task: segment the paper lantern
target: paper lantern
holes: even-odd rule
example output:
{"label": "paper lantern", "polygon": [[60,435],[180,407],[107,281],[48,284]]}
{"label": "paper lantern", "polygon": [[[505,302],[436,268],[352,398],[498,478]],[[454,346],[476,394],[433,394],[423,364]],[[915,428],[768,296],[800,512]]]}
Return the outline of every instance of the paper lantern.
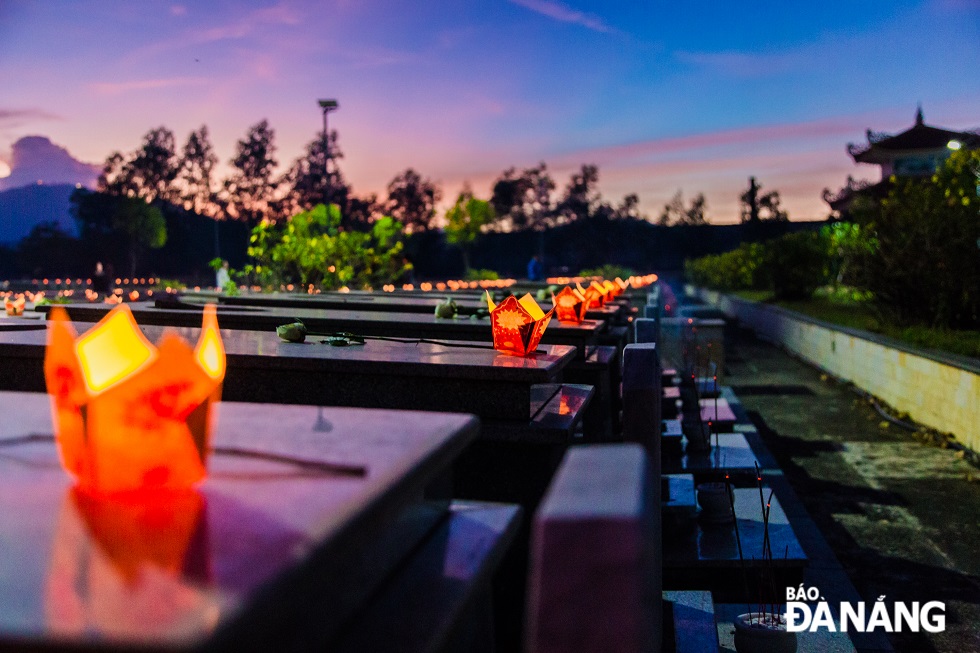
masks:
{"label": "paper lantern", "polygon": [[580,293],[584,297],[587,309],[597,309],[603,306],[605,299],[605,293],[601,292],[601,287],[594,282],[584,289],[580,284],[576,284],[577,289]]}
{"label": "paper lantern", "polygon": [[44,367],[48,392],[52,397],[55,436],[63,466],[86,491],[107,494],[148,489],[186,489],[205,478],[212,404],[219,399],[225,371],[225,353],[218,328],[214,304],[205,308],[201,335],[194,349],[175,334],[166,334],[156,348],[142,335],[128,307],[120,304],[88,332],[78,338],[62,308],[52,309]]}
{"label": "paper lantern", "polygon": [[559,294],[553,297],[554,308],[556,317],[562,322],[579,323],[584,320],[587,308],[587,304],[583,295],[577,290],[567,285]]}
{"label": "paper lantern", "polygon": [[519,300],[512,295],[508,297],[498,305],[494,304],[488,291],[486,297],[489,308],[495,349],[507,353],[526,356],[535,351],[555,309],[545,314],[530,294],[526,294]]}
{"label": "paper lantern", "polygon": [[22,295],[13,300],[8,297],[5,297],[4,302],[5,309],[8,316],[19,316],[23,314],[25,303],[25,297]]}

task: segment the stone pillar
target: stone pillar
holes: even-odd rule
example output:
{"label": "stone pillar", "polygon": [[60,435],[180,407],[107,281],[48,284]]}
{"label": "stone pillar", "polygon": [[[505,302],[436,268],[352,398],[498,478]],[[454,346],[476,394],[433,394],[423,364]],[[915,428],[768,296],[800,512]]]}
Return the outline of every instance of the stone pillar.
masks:
{"label": "stone pillar", "polygon": [[659,481],[653,478],[648,452],[636,444],[578,446],[570,448],[533,521],[527,645],[527,653],[636,653],[662,650],[660,524]]}
{"label": "stone pillar", "polygon": [[651,343],[655,344],[659,342],[660,336],[659,320],[648,318],[638,318],[634,320],[634,343]]}

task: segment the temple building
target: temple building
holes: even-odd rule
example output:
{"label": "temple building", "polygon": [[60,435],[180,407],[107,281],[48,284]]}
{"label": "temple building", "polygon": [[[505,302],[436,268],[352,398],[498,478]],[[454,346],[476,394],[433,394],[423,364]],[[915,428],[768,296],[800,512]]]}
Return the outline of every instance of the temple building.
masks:
{"label": "temple building", "polygon": [[930,175],[938,169],[955,149],[980,149],[980,131],[954,131],[925,124],[921,107],[917,112],[914,126],[900,133],[893,135],[867,130],[867,145],[848,144],[847,151],[856,163],[880,165],[881,175],[879,182],[856,180],[849,176],[846,185],[835,193],[825,188],[823,198],[841,217],[845,216],[854,198],[859,195],[878,197],[886,196],[893,176],[898,177],[913,177]]}

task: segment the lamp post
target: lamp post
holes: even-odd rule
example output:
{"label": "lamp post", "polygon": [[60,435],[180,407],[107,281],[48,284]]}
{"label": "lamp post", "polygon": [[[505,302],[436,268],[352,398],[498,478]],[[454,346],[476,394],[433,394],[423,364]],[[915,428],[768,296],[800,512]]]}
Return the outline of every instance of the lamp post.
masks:
{"label": "lamp post", "polygon": [[328,126],[328,113],[337,110],[339,106],[338,102],[334,99],[320,99],[318,103],[323,113],[323,144],[325,160],[324,201],[325,206],[329,205],[330,196],[329,198],[330,189],[329,174],[330,148]]}

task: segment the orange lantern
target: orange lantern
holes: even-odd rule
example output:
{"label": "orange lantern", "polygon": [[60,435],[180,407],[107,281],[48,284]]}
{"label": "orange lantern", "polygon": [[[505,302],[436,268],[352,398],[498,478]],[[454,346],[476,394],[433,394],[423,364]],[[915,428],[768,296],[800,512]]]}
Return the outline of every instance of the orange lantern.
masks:
{"label": "orange lantern", "polygon": [[582,288],[581,284],[576,284],[579,292],[584,297],[587,309],[595,309],[600,308],[603,306],[605,299],[605,293],[601,292],[601,287],[594,282],[586,288]]}
{"label": "orange lantern", "polygon": [[25,297],[21,295],[14,300],[12,300],[8,297],[4,297],[4,304],[6,312],[8,316],[19,316],[23,314],[25,303]]}
{"label": "orange lantern", "polygon": [[212,404],[219,399],[225,371],[225,356],[213,304],[205,308],[201,335],[195,349],[176,335],[166,334],[156,348],[141,333],[128,306],[119,305],[88,332],[78,338],[62,308],[52,309],[44,367],[48,392],[52,397],[53,419],[61,463],[83,489],[100,495],[145,489],[185,489],[205,478]]}
{"label": "orange lantern", "polygon": [[562,322],[580,323],[585,317],[587,306],[584,296],[577,290],[567,286],[558,295],[553,297],[554,308],[557,318]]}
{"label": "orange lantern", "polygon": [[488,291],[486,297],[490,313],[494,346],[497,350],[522,356],[526,356],[535,351],[555,309],[545,314],[529,293],[518,300],[512,294],[498,305],[494,304]]}

